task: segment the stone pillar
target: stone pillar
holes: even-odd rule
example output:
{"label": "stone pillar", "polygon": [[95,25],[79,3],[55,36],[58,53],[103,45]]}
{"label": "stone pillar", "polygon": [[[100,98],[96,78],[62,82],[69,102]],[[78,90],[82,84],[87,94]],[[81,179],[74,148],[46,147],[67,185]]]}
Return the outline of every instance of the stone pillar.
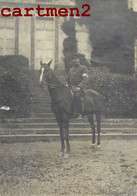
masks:
{"label": "stone pillar", "polygon": [[18,55],[19,51],[19,18],[15,18],[15,55]]}
{"label": "stone pillar", "polygon": [[64,49],[64,39],[67,38],[67,35],[63,32],[62,27],[61,28],[63,21],[64,23],[64,19],[65,18],[61,17],[59,19],[59,65],[58,69],[61,70],[65,70],[65,66],[64,59],[65,58],[64,55],[63,51]]}
{"label": "stone pillar", "polygon": [[58,17],[55,17],[55,64],[54,69],[58,69],[59,55],[59,24]]}
{"label": "stone pillar", "polygon": [[31,55],[31,18],[33,17],[20,17],[19,20],[19,44],[18,51],[19,49],[19,54],[24,56],[28,58],[29,60],[29,65],[31,65],[31,59],[30,61]]}
{"label": "stone pillar", "polygon": [[34,69],[35,63],[35,16],[34,16],[32,17],[31,18],[31,48],[30,63],[30,68],[33,69]]}
{"label": "stone pillar", "polygon": [[134,69],[137,73],[137,38],[135,41],[134,47],[134,51],[135,61],[134,60],[135,64],[135,69]]}

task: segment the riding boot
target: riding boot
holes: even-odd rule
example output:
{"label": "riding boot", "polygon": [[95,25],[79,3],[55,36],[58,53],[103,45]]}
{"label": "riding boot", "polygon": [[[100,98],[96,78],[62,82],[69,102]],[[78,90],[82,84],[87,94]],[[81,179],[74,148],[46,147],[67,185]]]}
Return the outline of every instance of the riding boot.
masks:
{"label": "riding boot", "polygon": [[75,110],[73,118],[75,118],[79,120],[82,118],[82,117],[80,113],[80,97],[78,92],[74,92],[74,102],[75,106],[74,104]]}

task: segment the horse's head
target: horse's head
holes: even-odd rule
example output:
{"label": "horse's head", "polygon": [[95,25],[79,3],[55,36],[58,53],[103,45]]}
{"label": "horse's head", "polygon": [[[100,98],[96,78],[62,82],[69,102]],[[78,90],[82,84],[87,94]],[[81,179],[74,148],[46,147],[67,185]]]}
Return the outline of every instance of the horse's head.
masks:
{"label": "horse's head", "polygon": [[47,82],[49,80],[50,76],[50,70],[51,72],[50,66],[52,62],[52,59],[48,64],[40,62],[41,67],[40,70],[40,76],[39,83],[40,87],[43,87],[43,83]]}

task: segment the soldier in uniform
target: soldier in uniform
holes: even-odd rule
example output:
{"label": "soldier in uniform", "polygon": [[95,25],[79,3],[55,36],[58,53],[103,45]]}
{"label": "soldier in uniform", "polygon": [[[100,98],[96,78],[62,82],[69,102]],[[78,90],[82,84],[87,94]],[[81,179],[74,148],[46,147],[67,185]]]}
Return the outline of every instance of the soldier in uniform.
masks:
{"label": "soldier in uniform", "polygon": [[69,86],[71,87],[74,93],[75,112],[75,113],[74,117],[77,118],[81,117],[80,116],[79,112],[80,113],[81,112],[80,109],[80,92],[85,90],[87,86],[88,80],[88,70],[86,66],[80,64],[79,57],[76,53],[75,55],[73,55],[72,63],[72,67],[69,72],[68,75],[67,79],[68,85]]}

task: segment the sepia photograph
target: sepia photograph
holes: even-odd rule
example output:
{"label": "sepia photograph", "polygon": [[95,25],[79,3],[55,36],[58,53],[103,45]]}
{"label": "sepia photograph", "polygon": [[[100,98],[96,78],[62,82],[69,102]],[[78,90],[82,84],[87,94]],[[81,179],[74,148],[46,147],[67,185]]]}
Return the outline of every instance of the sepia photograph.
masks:
{"label": "sepia photograph", "polygon": [[0,196],[137,196],[137,0],[0,0]]}

